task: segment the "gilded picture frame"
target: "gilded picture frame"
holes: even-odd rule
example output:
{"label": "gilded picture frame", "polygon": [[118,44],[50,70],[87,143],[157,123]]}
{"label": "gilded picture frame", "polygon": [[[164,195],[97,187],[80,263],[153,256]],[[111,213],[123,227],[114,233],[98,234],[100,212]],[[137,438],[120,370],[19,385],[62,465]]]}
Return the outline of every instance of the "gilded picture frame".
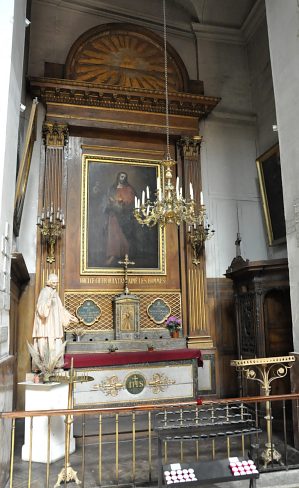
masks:
{"label": "gilded picture frame", "polygon": [[[165,230],[157,226],[149,228],[138,223],[133,214],[135,203],[135,196],[141,199],[141,193],[148,185],[150,190],[151,198],[155,198],[156,178],[161,177],[159,161],[152,160],[115,157],[83,154],[82,159],[81,214],[81,242],[80,275],[106,275],[123,274],[123,267],[118,262],[128,254],[130,260],[136,263],[129,268],[129,273],[135,275],[166,275],[165,250]],[[123,184],[119,184],[121,178],[125,178]]]}
{"label": "gilded picture frame", "polygon": [[273,246],[282,244],[286,242],[286,231],[284,211],[281,171],[279,144],[276,144],[256,159],[259,183],[261,193],[262,201],[269,246]]}
{"label": "gilded picture frame", "polygon": [[37,112],[38,99],[33,99],[25,140],[19,167],[18,169],[15,194],[14,209],[13,226],[14,234],[18,237],[20,228],[28,180],[34,144],[36,140]]}

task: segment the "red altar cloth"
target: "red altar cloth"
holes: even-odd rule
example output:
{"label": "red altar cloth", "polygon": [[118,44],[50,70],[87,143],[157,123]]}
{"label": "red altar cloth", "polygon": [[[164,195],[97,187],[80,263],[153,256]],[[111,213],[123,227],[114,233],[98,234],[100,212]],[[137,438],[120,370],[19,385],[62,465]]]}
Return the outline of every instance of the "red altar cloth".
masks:
{"label": "red altar cloth", "polygon": [[101,353],[83,353],[65,354],[64,359],[64,368],[70,368],[71,364],[71,358],[73,358],[73,366],[76,368],[95,367],[104,366],[112,366],[130,364],[139,364],[157,362],[182,360],[187,359],[197,359],[198,366],[203,366],[201,351],[197,349],[175,349],[171,350],[163,350],[145,351],[123,352]]}

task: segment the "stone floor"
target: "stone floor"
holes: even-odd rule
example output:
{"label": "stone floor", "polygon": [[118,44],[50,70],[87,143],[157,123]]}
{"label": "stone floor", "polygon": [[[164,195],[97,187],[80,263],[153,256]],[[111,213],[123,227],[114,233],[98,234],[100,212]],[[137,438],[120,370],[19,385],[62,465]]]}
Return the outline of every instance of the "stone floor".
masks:
{"label": "stone floor", "polygon": [[[124,433],[120,436],[119,447],[119,470],[117,483],[115,471],[115,449],[114,436],[108,434],[104,435],[102,454],[102,484],[98,480],[98,442],[96,436],[86,436],[84,450],[81,439],[77,439],[77,448],[75,453],[71,455],[70,463],[73,468],[78,473],[78,477],[81,481],[81,487],[92,488],[103,486],[132,486],[132,447],[131,434]],[[46,465],[39,463],[32,463],[31,483],[28,482],[29,463],[21,460],[21,447],[23,443],[23,425],[21,421],[17,425],[16,449],[12,488],[47,488],[46,477]],[[152,476],[150,481],[148,475],[149,470],[148,457],[148,442],[143,432],[139,432],[136,439],[136,471],[135,475],[136,485],[140,487],[157,486],[157,476],[156,439],[152,440]],[[292,470],[263,473],[257,481],[257,488],[299,488],[299,469]],[[57,481],[58,475],[64,465],[64,459],[50,465],[49,487],[53,488]],[[247,480],[207,485],[213,488],[246,488],[250,485]],[[169,462],[173,462],[178,456],[178,447],[173,444],[172,451],[169,447]],[[85,465],[84,476],[82,469],[82,453],[85,449]],[[61,485],[72,488],[78,486],[72,481]],[[202,450],[199,455],[203,457],[207,454]],[[186,462],[188,459],[188,452],[186,452]],[[201,488],[208,486],[200,484]],[[189,454],[193,456],[194,452]]]}

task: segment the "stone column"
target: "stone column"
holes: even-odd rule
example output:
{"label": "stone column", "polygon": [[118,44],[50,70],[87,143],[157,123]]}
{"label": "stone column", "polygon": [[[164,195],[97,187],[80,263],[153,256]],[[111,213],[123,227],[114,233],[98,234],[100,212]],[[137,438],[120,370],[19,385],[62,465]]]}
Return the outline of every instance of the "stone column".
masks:
{"label": "stone column", "polygon": [[[294,352],[297,360],[291,371],[292,392],[299,392],[299,386],[298,365],[299,361],[299,234],[299,141],[298,133],[299,121],[299,6],[297,0],[291,0],[284,2],[277,0],[266,0],[266,12],[268,28],[270,54],[271,60],[278,129],[280,151],[284,206],[286,222],[287,244],[293,329]],[[297,439],[297,447],[299,444],[299,440]]]}

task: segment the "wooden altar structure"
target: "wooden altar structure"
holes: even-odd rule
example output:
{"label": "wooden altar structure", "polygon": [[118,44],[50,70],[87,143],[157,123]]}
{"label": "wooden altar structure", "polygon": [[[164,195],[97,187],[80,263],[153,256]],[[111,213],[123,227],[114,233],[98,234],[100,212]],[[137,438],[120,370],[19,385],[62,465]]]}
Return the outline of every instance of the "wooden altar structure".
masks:
{"label": "wooden altar structure", "polygon": [[[49,258],[49,244],[42,236],[38,235],[36,295],[51,271],[60,277],[60,295],[67,309],[78,316],[85,310],[79,326],[71,325],[66,329],[69,353],[106,351],[116,338],[113,328],[112,299],[123,290],[122,268],[117,262],[127,253],[136,265],[127,271],[130,291],[140,299],[140,316],[139,341],[154,342],[155,349],[184,348],[186,336],[188,348],[204,349],[210,358],[216,354],[209,323],[206,294],[205,259],[204,252],[197,267],[192,262],[192,249],[187,243],[186,229],[171,225],[166,228],[145,229],[128,217],[124,227],[112,213],[109,204],[115,196],[115,189],[120,174],[125,174],[127,192],[124,197],[129,207],[132,194],[140,192],[147,183],[154,192],[157,177],[161,177],[160,163],[165,151],[165,100],[163,70],[164,48],[162,38],[150,31],[133,25],[117,23],[95,27],[81,35],[71,48],[64,65],[46,63],[44,77],[31,78],[29,82],[31,93],[45,105],[46,113],[43,130],[46,157],[42,163],[40,185],[39,216],[48,209],[55,219],[56,212],[65,227],[55,241]],[[181,178],[184,193],[189,193],[189,181],[193,182],[195,199],[199,201],[201,188],[199,120],[208,116],[220,98],[205,96],[202,81],[190,80],[185,67],[177,52],[168,44],[168,63],[170,152],[177,162],[176,175]],[[174,315],[182,319],[183,328],[181,338],[177,343],[169,340],[169,334],[164,325],[167,315]],[[158,305],[169,313],[157,315],[151,311]],[[125,340],[117,349],[135,349]],[[211,373],[215,380],[215,368]]]}
{"label": "wooden altar structure", "polygon": [[199,350],[177,349],[173,350],[142,351],[84,354],[66,354],[65,359],[65,368],[70,368],[72,359],[75,370],[93,376],[93,381],[86,383],[76,383],[74,391],[74,407],[90,407],[98,405],[105,406],[109,405],[120,406],[148,403],[158,403],[170,401],[193,401],[198,399],[198,368],[203,366],[202,356]]}

